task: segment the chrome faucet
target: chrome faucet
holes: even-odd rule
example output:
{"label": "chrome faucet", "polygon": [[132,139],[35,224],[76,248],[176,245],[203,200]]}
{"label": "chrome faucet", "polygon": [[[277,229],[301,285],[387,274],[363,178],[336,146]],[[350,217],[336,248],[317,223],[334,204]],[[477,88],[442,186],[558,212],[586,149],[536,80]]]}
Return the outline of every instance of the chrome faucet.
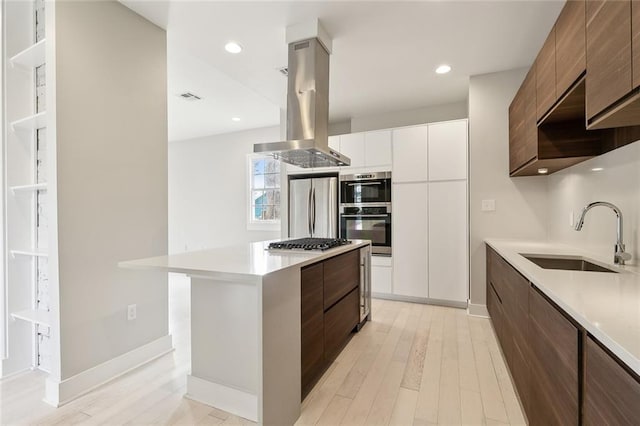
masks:
{"label": "chrome faucet", "polygon": [[621,210],[613,204],[608,202],[599,201],[597,202],[593,202],[584,207],[580,218],[575,227],[575,231],[580,231],[583,227],[586,214],[591,208],[598,206],[603,206],[611,208],[617,216],[617,239],[615,247],[614,264],[619,265],[624,265],[626,261],[630,260],[633,256],[629,253],[625,252],[625,246],[623,242],[623,218]]}

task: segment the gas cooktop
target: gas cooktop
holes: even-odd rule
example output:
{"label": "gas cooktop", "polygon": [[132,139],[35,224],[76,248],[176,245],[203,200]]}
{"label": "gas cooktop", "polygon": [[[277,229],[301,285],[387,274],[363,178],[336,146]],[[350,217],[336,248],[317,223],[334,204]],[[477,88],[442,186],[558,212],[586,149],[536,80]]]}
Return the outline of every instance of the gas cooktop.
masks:
{"label": "gas cooktop", "polygon": [[311,250],[324,251],[333,248],[349,244],[352,242],[346,239],[326,238],[302,238],[298,239],[269,243],[268,250]]}

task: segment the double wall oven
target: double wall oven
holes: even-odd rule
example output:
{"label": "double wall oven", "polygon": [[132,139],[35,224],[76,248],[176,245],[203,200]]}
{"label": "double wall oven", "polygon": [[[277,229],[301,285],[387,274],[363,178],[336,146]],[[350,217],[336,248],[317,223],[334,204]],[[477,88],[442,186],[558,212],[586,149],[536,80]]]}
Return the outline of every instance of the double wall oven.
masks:
{"label": "double wall oven", "polygon": [[366,173],[340,176],[340,228],[341,238],[352,239],[366,239],[372,241],[372,253],[378,255],[391,255],[391,172],[380,172],[376,173]]}

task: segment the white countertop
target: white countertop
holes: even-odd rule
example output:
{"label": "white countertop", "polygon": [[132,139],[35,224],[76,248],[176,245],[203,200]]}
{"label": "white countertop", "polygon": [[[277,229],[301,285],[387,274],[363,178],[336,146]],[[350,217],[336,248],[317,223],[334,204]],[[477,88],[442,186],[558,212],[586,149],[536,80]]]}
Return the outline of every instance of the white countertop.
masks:
{"label": "white countertop", "polygon": [[[546,295],[638,374],[640,374],[640,268],[632,266],[619,267],[612,264],[612,260],[594,256],[577,248],[561,244],[495,239],[486,239],[485,242]],[[540,254],[579,255],[620,273],[607,273],[543,269],[519,254]]]}
{"label": "white countertop", "polygon": [[370,244],[369,240],[352,240],[353,243],[324,251],[267,250],[268,245],[271,241],[258,242],[185,253],[120,262],[119,267],[134,269],[153,269],[186,274],[192,276],[239,281],[253,280],[274,272],[293,267],[300,268],[310,264],[318,262],[341,253],[347,252]]}

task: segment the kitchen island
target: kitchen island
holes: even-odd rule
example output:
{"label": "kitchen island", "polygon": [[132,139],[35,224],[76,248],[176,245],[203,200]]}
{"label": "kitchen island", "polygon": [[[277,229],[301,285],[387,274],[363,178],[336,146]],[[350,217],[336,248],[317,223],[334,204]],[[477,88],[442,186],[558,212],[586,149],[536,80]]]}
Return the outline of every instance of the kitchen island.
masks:
{"label": "kitchen island", "polygon": [[185,274],[191,277],[191,373],[187,378],[187,397],[262,424],[290,425],[300,416],[302,371],[301,352],[303,326],[301,322],[302,308],[301,275],[308,267],[370,245],[369,241],[354,240],[349,244],[324,251],[267,251],[268,241],[166,256],[121,262],[120,266],[124,268],[159,270]]}

